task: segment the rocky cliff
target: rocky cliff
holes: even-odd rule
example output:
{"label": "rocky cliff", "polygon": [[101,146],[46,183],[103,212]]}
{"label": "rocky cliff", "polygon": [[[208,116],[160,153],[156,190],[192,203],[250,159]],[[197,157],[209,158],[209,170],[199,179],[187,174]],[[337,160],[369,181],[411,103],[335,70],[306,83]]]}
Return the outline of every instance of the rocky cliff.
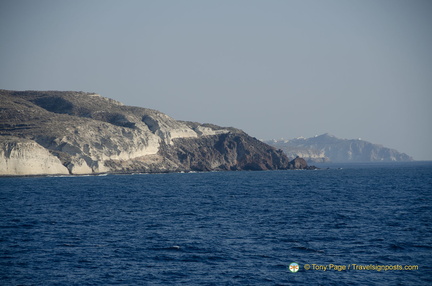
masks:
{"label": "rocky cliff", "polygon": [[68,170],[57,157],[53,156],[49,151],[34,141],[15,137],[5,137],[0,142],[0,174],[5,175],[35,175],[43,173],[44,174],[69,174]]}
{"label": "rocky cliff", "polygon": [[386,147],[359,139],[341,139],[327,133],[321,135],[309,138],[298,138],[290,140],[270,140],[265,142],[275,147],[283,150],[289,156],[300,156],[311,162],[385,162],[408,161],[414,160],[408,155]]}
{"label": "rocky cliff", "polygon": [[0,90],[0,175],[71,174],[86,174],[110,172],[159,172],[227,170],[267,170],[295,168],[283,152],[249,136],[241,130],[233,128],[223,128],[212,124],[178,121],[158,111],[144,108],[126,106],[118,102],[93,93],[48,91],[16,91]]}

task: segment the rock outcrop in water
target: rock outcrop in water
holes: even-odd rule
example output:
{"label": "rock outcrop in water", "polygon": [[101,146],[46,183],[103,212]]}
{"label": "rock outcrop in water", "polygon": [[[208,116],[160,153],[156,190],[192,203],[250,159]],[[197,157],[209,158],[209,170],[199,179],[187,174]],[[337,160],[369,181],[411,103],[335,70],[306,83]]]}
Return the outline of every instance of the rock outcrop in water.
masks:
{"label": "rock outcrop in water", "polygon": [[119,102],[93,93],[46,91],[16,91],[0,90],[0,175],[72,174],[151,172],[202,171],[223,170],[259,170],[292,169],[297,167],[283,153],[235,128],[224,128],[210,124],[201,124],[193,122],[178,121],[158,111],[144,108],[125,106]]}

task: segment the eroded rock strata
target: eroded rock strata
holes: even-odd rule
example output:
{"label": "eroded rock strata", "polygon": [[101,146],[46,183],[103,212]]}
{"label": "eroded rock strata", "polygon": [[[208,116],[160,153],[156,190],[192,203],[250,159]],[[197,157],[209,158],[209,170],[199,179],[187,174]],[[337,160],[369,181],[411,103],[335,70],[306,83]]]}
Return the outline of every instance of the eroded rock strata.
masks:
{"label": "eroded rock strata", "polygon": [[78,174],[151,172],[242,170],[265,170],[306,168],[290,161],[283,153],[235,128],[225,128],[210,124],[201,124],[194,122],[178,121],[159,111],[143,108],[126,106],[119,102],[93,93],[48,91],[16,91],[0,90],[0,175]]}

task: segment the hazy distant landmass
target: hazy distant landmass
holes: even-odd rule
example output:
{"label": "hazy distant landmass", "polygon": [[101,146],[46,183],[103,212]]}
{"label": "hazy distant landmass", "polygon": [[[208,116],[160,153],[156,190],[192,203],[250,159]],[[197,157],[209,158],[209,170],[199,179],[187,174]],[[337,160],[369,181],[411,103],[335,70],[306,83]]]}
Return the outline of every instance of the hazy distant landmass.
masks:
{"label": "hazy distant landmass", "polygon": [[404,153],[401,153],[396,150],[385,147],[381,145],[375,144],[359,139],[341,139],[327,133],[321,135],[309,138],[299,138],[288,140],[268,140],[264,142],[282,150],[289,156],[301,156],[309,162],[388,162],[413,161],[413,158]]}
{"label": "hazy distant landmass", "polygon": [[119,102],[93,93],[49,91],[16,91],[0,90],[0,175],[74,174],[154,172],[208,171],[219,170],[263,170],[308,168],[306,162],[299,159],[290,161],[284,153],[250,136],[238,129],[194,122],[178,121],[159,111],[138,107],[126,106]]}

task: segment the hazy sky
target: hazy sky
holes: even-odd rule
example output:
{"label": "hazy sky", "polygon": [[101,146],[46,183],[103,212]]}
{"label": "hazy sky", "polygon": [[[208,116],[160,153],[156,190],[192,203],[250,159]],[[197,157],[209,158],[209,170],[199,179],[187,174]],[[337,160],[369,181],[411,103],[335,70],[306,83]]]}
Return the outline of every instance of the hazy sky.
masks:
{"label": "hazy sky", "polygon": [[328,132],[342,138],[360,138],[408,153],[416,159],[432,159],[432,1],[404,0],[277,1],[273,0],[155,1],[59,0],[45,1],[0,0],[0,88],[18,90],[67,90],[96,92],[126,104],[157,109],[177,119],[237,127],[260,139],[307,137]]}

